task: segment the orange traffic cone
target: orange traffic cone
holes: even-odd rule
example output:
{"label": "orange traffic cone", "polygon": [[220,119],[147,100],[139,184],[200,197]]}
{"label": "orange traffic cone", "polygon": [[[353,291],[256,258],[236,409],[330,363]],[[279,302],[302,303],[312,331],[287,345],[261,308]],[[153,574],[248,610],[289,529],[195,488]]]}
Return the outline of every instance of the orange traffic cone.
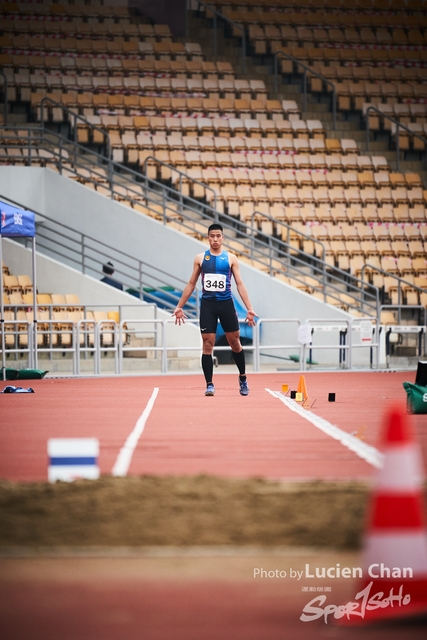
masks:
{"label": "orange traffic cone", "polygon": [[299,379],[297,390],[297,393],[302,393],[302,398],[303,402],[307,401],[308,399],[308,393],[305,379],[304,375],[301,375]]}
{"label": "orange traffic cone", "polygon": [[421,452],[413,434],[410,419],[403,407],[395,406],[386,414],[383,435],[384,466],[379,472],[372,497],[362,564],[362,582],[357,597],[360,607],[355,615],[344,616],[341,623],[369,622],[418,614],[427,613],[427,534],[423,513],[423,474]]}

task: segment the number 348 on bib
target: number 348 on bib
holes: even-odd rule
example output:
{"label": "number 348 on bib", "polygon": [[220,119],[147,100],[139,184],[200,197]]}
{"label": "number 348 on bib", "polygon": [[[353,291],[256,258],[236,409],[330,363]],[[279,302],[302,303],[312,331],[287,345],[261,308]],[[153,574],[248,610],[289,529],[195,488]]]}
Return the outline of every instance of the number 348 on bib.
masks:
{"label": "number 348 on bib", "polygon": [[226,276],[222,274],[210,274],[204,277],[203,287],[205,291],[224,291],[226,286]]}

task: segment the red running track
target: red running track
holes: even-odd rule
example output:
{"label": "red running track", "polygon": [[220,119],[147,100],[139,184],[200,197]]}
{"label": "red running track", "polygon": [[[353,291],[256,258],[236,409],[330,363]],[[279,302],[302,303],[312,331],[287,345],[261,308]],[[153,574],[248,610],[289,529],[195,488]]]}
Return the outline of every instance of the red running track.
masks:
{"label": "red running track", "polygon": [[[425,624],[413,625],[398,621],[381,628],[347,629],[319,620],[306,624],[299,619],[304,606],[316,595],[306,590],[332,587],[327,601],[336,605],[353,600],[358,588],[354,581],[310,582],[298,583],[289,576],[284,580],[254,581],[254,566],[269,569],[302,569],[307,561],[313,566],[358,566],[360,562],[355,554],[291,550],[279,557],[267,551],[253,557],[200,554],[200,550],[188,558],[166,554],[162,557],[97,558],[0,558],[0,624],[2,640],[96,640],[218,640],[308,640],[312,638],[346,640],[420,640],[425,637]],[[103,474],[110,474],[122,446],[135,426],[156,386],[159,392],[133,456],[128,472],[135,474],[209,473],[230,476],[259,476],[288,479],[370,479],[375,469],[291,410],[265,390],[280,391],[283,382],[296,389],[300,374],[254,374],[249,377],[251,392],[248,398],[238,396],[236,375],[216,375],[217,394],[212,398],[204,398],[201,375],[125,378],[29,380],[35,394],[0,394],[0,477],[22,481],[47,480],[47,438],[94,436],[100,439],[100,469]],[[377,445],[384,413],[389,403],[407,399],[401,382],[414,379],[411,373],[310,373],[305,374],[312,412],[347,432],[359,432],[368,444]],[[427,415],[411,417],[426,461],[427,447]],[[328,403],[328,392],[336,392],[336,403]]]}
{"label": "red running track", "polygon": [[[210,474],[233,477],[253,476],[294,480],[320,479],[327,480],[370,479],[373,467],[291,410],[265,390],[280,391],[284,382],[296,390],[300,373],[250,374],[250,396],[240,397],[237,387],[237,375],[215,374],[216,396],[203,397],[204,382],[201,375],[72,379],[50,378],[26,381],[35,390],[34,394],[0,394],[0,478],[18,481],[42,481],[47,479],[47,439],[54,437],[97,437],[100,442],[99,466],[102,474],[110,474],[120,450],[145,408],[155,388],[159,391],[131,461],[129,474]],[[368,444],[377,446],[384,412],[391,402],[407,400],[402,381],[414,379],[414,373],[345,372],[331,373],[307,372],[305,376],[309,397],[310,411],[349,433],[356,433]],[[427,457],[427,415],[411,416],[426,461]],[[328,402],[328,392],[336,393],[336,403]],[[0,381],[0,389],[8,384]]]}

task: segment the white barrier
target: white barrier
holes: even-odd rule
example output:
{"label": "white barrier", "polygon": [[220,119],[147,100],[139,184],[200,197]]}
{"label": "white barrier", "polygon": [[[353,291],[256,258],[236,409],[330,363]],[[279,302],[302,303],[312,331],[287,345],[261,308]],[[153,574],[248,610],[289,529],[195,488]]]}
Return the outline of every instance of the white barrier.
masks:
{"label": "white barrier", "polygon": [[55,482],[58,480],[69,482],[79,478],[92,479],[98,479],[100,474],[98,465],[99,447],[99,441],[95,438],[52,438],[48,440],[47,449],[49,461],[48,468],[48,478],[49,482]]}

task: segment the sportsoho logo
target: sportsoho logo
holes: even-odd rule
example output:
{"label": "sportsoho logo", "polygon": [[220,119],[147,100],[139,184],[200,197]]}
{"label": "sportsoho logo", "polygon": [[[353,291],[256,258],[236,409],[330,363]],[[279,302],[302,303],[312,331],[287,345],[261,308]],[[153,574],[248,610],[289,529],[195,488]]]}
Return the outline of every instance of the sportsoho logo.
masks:
{"label": "sportsoho logo", "polygon": [[348,620],[352,616],[364,619],[367,611],[373,611],[377,609],[381,609],[407,606],[411,600],[410,594],[403,594],[403,584],[395,594],[392,587],[387,597],[382,591],[371,595],[373,583],[372,580],[363,590],[356,594],[355,600],[342,605],[326,604],[326,595],[320,595],[309,602],[304,608],[300,620],[304,622],[311,622],[323,617],[325,623],[328,623],[328,619],[331,615],[335,619],[340,619],[346,616]]}

